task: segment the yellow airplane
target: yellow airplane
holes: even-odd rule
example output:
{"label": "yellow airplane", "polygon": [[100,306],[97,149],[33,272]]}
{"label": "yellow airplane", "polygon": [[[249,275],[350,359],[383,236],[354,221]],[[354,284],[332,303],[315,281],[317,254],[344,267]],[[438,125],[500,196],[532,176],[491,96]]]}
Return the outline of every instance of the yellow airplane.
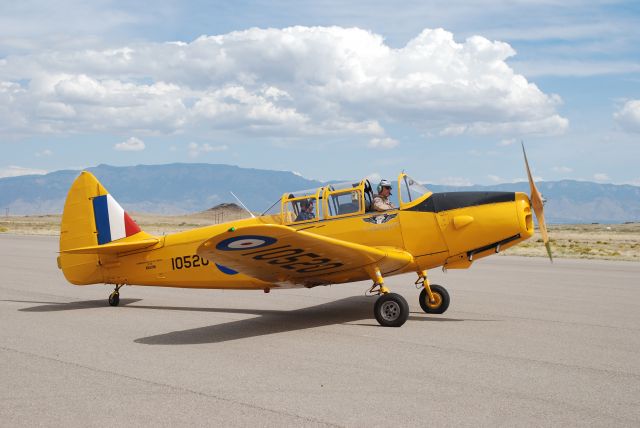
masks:
{"label": "yellow airplane", "polygon": [[83,171],[71,186],[65,204],[61,223],[59,267],[69,282],[78,285],[102,283],[116,285],[109,298],[109,305],[118,306],[120,288],[124,285],[135,285],[214,289],[245,289],[270,291],[277,288],[310,287],[371,279],[373,284],[368,293],[379,296],[374,305],[374,316],[381,325],[399,327],[407,320],[409,313],[407,301],[384,285],[384,277],[410,272],[417,272],[416,285],[421,288],[419,303],[425,313],[443,314],[449,306],[450,298],[446,288],[428,281],[427,270],[441,266],[445,269],[467,269],[476,260],[499,252],[532,237],[534,230],[531,207],[535,213],[550,259],[551,253],[544,220],[542,199],[534,184],[524,152],[532,199],[520,192],[457,192],[433,193],[402,172],[398,177],[399,207],[382,212],[373,211],[373,190],[368,180],[327,185],[316,189],[284,194],[274,206],[262,215],[163,236],[154,236],[142,231],[123,209],[91,173]]}

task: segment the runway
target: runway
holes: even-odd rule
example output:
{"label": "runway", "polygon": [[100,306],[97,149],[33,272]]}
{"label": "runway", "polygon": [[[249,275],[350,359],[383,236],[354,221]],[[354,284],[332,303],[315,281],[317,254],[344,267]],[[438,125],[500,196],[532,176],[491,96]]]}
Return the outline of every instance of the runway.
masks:
{"label": "runway", "polygon": [[0,418],[3,426],[209,425],[248,426],[640,426],[640,263],[559,259],[552,265],[545,259],[495,256],[479,261],[467,271],[430,271],[431,281],[448,287],[452,304],[444,315],[428,316],[419,309],[413,274],[386,279],[390,288],[408,298],[412,314],[402,328],[380,328],[372,314],[374,299],[363,295],[369,284],[362,283],[270,292],[166,289],[143,287],[123,287],[119,308],[106,305],[111,286],[76,287],[67,283],[56,266],[57,237],[0,235]]}

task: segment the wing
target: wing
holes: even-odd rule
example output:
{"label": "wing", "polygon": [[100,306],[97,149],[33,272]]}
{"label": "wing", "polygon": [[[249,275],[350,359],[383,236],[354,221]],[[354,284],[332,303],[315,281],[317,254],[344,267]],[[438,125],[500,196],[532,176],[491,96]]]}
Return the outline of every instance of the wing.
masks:
{"label": "wing", "polygon": [[377,266],[383,274],[400,270],[414,260],[410,253],[391,247],[372,247],[323,236],[278,225],[258,225],[254,226],[239,227],[213,237],[201,244],[197,251],[198,255],[242,273],[264,281],[280,285],[301,285],[310,286],[361,280],[371,277],[370,273]]}

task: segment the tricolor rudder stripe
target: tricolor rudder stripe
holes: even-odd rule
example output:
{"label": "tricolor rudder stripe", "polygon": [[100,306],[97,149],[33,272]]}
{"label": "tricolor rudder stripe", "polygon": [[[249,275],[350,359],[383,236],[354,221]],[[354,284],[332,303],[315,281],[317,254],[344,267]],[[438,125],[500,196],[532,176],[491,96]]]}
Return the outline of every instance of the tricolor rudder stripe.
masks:
{"label": "tricolor rudder stripe", "polygon": [[104,244],[133,235],[141,231],[139,227],[129,216],[113,197],[109,194],[98,196],[93,199],[93,206],[96,226],[98,233],[98,245]]}

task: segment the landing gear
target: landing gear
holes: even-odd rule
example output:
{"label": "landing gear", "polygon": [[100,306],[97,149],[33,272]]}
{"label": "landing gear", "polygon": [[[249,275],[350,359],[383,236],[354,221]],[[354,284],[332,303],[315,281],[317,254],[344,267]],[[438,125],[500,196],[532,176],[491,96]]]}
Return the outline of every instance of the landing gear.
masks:
{"label": "landing gear", "polygon": [[[409,306],[406,300],[400,295],[395,293],[391,293],[389,289],[384,286],[384,281],[381,273],[378,268],[374,268],[369,273],[374,283],[367,293],[369,295],[379,295],[374,307],[374,315],[379,324],[386,327],[400,327],[406,322],[409,316]],[[415,283],[417,287],[422,289],[420,293],[419,300],[420,305],[424,312],[430,314],[442,314],[448,309],[450,301],[450,296],[445,288],[436,284],[430,284],[427,278],[427,270],[418,272],[418,279]]]}
{"label": "landing gear", "polygon": [[422,309],[425,313],[436,314],[442,314],[447,310],[450,302],[449,294],[445,288],[436,284],[431,284],[430,287],[434,298],[432,302],[428,296],[427,290],[423,288],[423,289],[420,293],[419,302]]}
{"label": "landing gear", "polygon": [[401,295],[394,293],[389,293],[383,294],[376,300],[374,307],[374,315],[379,324],[386,327],[400,327],[405,323],[409,315],[409,307],[407,302]]}
{"label": "landing gear", "polygon": [[445,288],[436,284],[430,284],[426,275],[426,271],[422,271],[419,275],[419,278],[415,285],[422,288],[419,297],[419,303],[423,311],[430,314],[442,314],[448,309],[450,301],[450,296]]}
{"label": "landing gear", "polygon": [[109,296],[108,301],[110,306],[118,306],[119,304],[119,289],[125,284],[118,284],[120,285],[116,285],[115,289]]}
{"label": "landing gear", "polygon": [[118,306],[119,302],[119,292],[117,291],[113,291],[109,296],[108,301],[110,306]]}
{"label": "landing gear", "polygon": [[406,300],[400,295],[395,293],[391,293],[389,289],[385,287],[380,270],[376,268],[371,275],[374,282],[373,286],[368,291],[368,295],[378,294],[379,296],[374,305],[374,316],[380,325],[386,327],[400,327],[407,321],[409,314],[409,306]]}

